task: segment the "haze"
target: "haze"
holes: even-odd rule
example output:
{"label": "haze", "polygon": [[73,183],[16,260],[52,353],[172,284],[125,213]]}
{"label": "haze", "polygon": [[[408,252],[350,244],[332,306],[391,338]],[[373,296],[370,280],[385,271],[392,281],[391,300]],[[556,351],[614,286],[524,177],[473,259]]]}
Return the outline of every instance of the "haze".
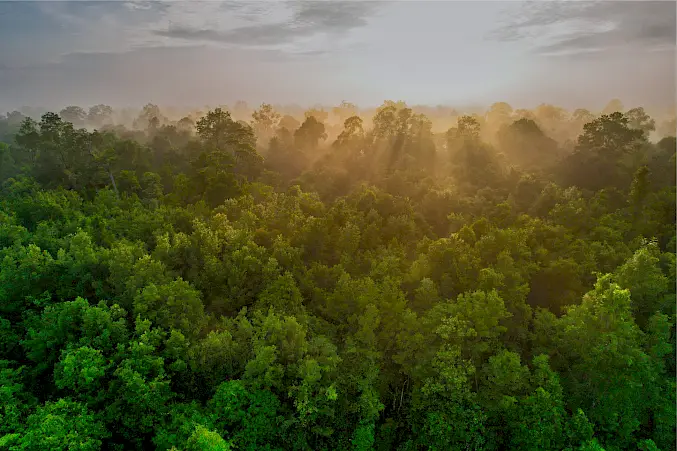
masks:
{"label": "haze", "polygon": [[496,2],[166,2],[7,2],[0,4],[0,108],[6,111],[23,106],[58,108],[73,104],[89,105],[103,102],[114,107],[141,106],[148,102],[164,105],[213,105],[244,100],[254,105],[264,102],[284,104],[336,104],[346,99],[363,106],[377,106],[385,99],[400,99],[412,104],[487,105],[499,99],[526,109],[545,102],[570,107],[600,108],[611,98],[621,98],[625,104],[672,108],[675,97],[675,2],[554,2],[530,3]]}

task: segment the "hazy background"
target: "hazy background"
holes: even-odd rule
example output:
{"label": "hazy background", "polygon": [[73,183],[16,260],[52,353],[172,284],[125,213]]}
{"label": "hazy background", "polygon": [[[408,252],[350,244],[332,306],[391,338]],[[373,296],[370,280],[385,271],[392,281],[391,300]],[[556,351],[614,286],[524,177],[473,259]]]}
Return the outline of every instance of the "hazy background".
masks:
{"label": "hazy background", "polygon": [[197,105],[231,103],[241,99],[251,103],[337,104],[345,99],[363,106],[378,105],[385,99],[400,99],[414,104],[487,105],[499,100],[527,108],[546,102],[566,107],[600,108],[611,98],[621,98],[625,104],[671,109],[675,102],[675,2],[625,1],[574,2],[351,1],[345,2],[150,2],[20,1],[0,3],[0,111],[28,105],[50,108],[103,103],[116,107],[140,106],[149,102],[165,105]]}

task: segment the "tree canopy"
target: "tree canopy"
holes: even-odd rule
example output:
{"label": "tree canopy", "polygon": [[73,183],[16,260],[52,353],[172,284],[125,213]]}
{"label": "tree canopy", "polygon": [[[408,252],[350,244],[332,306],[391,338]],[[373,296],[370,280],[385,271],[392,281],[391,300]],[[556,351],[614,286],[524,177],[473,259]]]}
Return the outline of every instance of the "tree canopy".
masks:
{"label": "tree canopy", "polygon": [[[620,102],[611,102],[603,114],[544,105],[527,112],[498,101],[484,113],[414,107],[388,100],[370,116],[348,101],[334,108],[295,112],[265,103],[253,111],[244,103],[176,116],[151,103],[138,112],[119,112],[105,105],[71,106],[33,118],[14,112],[0,118],[0,450],[459,450],[671,450],[675,448],[675,136],[656,141],[656,122],[640,106],[624,112]],[[446,130],[438,130],[438,115],[453,115]]]}

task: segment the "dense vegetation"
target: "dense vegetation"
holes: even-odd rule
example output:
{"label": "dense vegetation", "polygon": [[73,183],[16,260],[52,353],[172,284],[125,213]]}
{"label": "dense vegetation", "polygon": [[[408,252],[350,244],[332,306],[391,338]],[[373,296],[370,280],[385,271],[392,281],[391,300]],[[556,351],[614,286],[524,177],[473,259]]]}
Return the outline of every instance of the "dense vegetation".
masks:
{"label": "dense vegetation", "polygon": [[400,103],[386,102],[368,122],[345,104],[336,110],[344,126],[328,140],[325,112],[314,110],[300,120],[263,105],[247,123],[218,107],[194,122],[189,116],[173,123],[149,104],[131,127],[105,123],[113,110],[100,104],[88,112],[74,106],[35,120],[14,112],[0,120],[0,125],[0,305],[0,450],[176,449],[181,450],[597,450],[675,450],[675,137],[649,140],[656,124],[641,108],[599,115],[582,110],[536,115],[498,103],[485,115],[462,115],[446,133],[433,133],[430,119]]}

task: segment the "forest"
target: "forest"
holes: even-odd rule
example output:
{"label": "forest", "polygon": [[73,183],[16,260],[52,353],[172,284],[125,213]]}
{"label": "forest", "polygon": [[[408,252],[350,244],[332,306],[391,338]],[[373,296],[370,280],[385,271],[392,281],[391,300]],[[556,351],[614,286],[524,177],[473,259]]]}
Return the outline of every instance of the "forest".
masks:
{"label": "forest", "polygon": [[628,109],[615,99],[603,111],[567,110],[551,105],[519,110],[501,101],[482,111],[414,107],[392,100],[368,111],[346,101],[337,107],[287,111],[266,103],[253,110],[243,103],[179,113],[150,104],[130,114],[101,104],[30,115],[15,111],[0,117],[0,450],[356,450],[467,450],[670,451],[676,448],[675,303],[676,142],[674,118],[651,117],[642,106]]}

